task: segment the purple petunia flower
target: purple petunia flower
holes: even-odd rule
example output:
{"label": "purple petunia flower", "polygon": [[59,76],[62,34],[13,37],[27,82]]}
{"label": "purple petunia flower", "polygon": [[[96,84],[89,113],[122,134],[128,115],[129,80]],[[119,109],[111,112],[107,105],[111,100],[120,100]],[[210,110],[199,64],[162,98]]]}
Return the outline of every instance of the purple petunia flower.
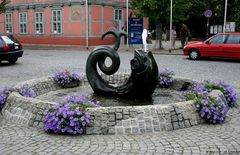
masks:
{"label": "purple petunia flower", "polygon": [[79,74],[75,73],[72,74],[69,70],[62,70],[64,71],[59,70],[57,71],[56,71],[53,78],[55,82],[56,82],[60,85],[63,86],[70,83],[74,81],[77,81],[78,82],[82,80],[82,78]]}
{"label": "purple petunia flower", "polygon": [[55,133],[59,133],[78,134],[83,134],[84,132],[85,127],[90,123],[90,117],[89,113],[88,113],[84,110],[89,107],[96,107],[95,103],[86,99],[82,96],[68,96],[70,97],[65,97],[62,101],[56,104],[49,108],[48,113],[44,116],[43,120],[44,124],[43,130],[46,131],[51,131]]}
{"label": "purple petunia flower", "polygon": [[159,77],[160,77],[159,81],[160,87],[168,87],[172,84],[173,80],[172,81],[172,76],[176,74],[173,72],[173,71],[166,68],[165,68],[161,70],[160,69],[160,73]]}
{"label": "purple petunia flower", "polygon": [[36,95],[33,89],[30,88],[29,85],[26,84],[24,85],[20,88],[17,88],[12,86],[8,87],[10,86],[1,86],[0,89],[0,108],[4,108],[3,107],[7,101],[7,99],[10,93],[14,91],[18,91],[22,96],[29,97],[35,97]]}
{"label": "purple petunia flower", "polygon": [[237,104],[238,98],[237,100],[237,95],[234,89],[227,83],[221,80],[217,80],[215,81],[204,81],[204,85],[205,87],[208,91],[212,91],[213,89],[217,89],[221,91],[224,95],[226,99],[229,106],[232,107],[236,106]]}
{"label": "purple petunia flower", "polygon": [[20,94],[25,97],[31,97],[32,98],[36,96],[35,91],[31,88],[30,87],[28,84],[24,84],[21,88],[17,88],[17,90],[19,93]]}

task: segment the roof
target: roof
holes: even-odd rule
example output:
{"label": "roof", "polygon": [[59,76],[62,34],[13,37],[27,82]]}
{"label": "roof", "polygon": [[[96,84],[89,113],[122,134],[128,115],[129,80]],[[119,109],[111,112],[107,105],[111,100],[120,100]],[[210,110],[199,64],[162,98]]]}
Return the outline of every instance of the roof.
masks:
{"label": "roof", "polygon": [[217,33],[220,34],[236,34],[240,35],[240,32],[227,32],[223,33]]}

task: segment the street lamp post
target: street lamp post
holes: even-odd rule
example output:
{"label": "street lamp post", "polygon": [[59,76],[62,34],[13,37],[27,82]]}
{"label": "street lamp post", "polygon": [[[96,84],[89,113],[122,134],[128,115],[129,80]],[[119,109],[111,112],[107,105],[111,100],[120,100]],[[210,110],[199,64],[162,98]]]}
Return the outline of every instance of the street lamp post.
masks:
{"label": "street lamp post", "polygon": [[86,47],[88,50],[89,46],[88,48],[89,44],[89,37],[88,30],[89,32],[88,18],[88,0],[85,1],[85,5],[86,9],[85,7],[86,11]]}
{"label": "street lamp post", "polygon": [[226,22],[227,10],[227,2],[228,4],[227,0],[225,0],[225,5],[224,18],[224,22],[223,29],[223,33],[225,33],[225,32],[226,28],[225,30],[226,26]]}
{"label": "street lamp post", "polygon": [[172,46],[172,8],[173,0],[171,0],[170,11],[170,32],[169,30],[170,34],[170,47],[169,52],[171,52]]}
{"label": "street lamp post", "polygon": [[[128,19],[129,9],[128,3],[128,0],[126,0],[126,18],[127,22],[126,26],[127,36],[128,34],[128,21],[129,23]],[[128,35],[126,39],[127,39],[127,47],[128,45]]]}

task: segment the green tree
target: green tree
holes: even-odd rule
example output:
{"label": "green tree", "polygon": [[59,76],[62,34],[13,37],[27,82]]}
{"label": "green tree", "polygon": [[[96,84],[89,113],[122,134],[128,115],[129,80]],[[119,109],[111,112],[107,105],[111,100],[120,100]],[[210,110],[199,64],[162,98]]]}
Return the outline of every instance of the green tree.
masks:
{"label": "green tree", "polygon": [[6,0],[2,0],[0,4],[0,14],[4,12],[5,12],[5,5],[9,2]]}
{"label": "green tree", "polygon": [[231,21],[236,22],[236,31],[240,31],[240,1],[238,0],[229,0],[228,3],[227,17],[227,21]]}
{"label": "green tree", "polygon": [[[223,25],[224,19],[225,5],[225,1],[223,0],[211,0],[210,8],[213,12],[213,15],[210,20],[212,21],[212,25]],[[227,22],[235,22],[236,24],[236,31],[240,31],[240,1],[238,0],[228,0],[227,9]]]}
{"label": "green tree", "polygon": [[[206,26],[207,24],[207,20],[204,16],[204,11],[208,9],[212,10],[213,14],[210,19],[210,25],[223,25],[224,16],[225,2],[224,0],[173,0],[173,24],[179,24],[185,22],[189,25],[193,26],[194,23],[194,35],[201,37],[205,35],[207,30]],[[147,16],[152,23],[160,23],[160,25],[164,25],[168,25],[170,17],[170,0],[141,0],[143,1],[135,0],[130,0],[131,7],[135,12],[138,16]],[[236,31],[240,31],[240,0],[228,0],[227,15],[227,22],[234,21],[236,24]],[[160,30],[162,29],[160,26]],[[161,39],[161,34],[160,37]]]}
{"label": "green tree", "polygon": [[[170,0],[141,0],[143,1],[135,0],[130,0],[130,3],[131,7],[137,15],[141,16],[145,16],[149,17],[149,20],[159,24],[160,26],[156,29],[161,29],[156,31],[160,31],[160,38],[159,43],[161,49],[161,43],[162,25],[166,25],[169,23],[170,17]],[[173,0],[173,22],[176,23],[180,23],[185,21],[191,16],[195,14],[199,14],[199,13],[203,14],[203,8],[207,7],[206,6],[206,2],[205,4],[202,0]]]}

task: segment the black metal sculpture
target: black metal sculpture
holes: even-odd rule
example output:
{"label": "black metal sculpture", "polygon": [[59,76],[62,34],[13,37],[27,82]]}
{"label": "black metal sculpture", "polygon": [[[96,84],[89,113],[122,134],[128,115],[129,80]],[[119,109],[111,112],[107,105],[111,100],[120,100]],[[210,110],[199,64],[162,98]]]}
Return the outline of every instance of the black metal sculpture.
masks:
{"label": "black metal sculpture", "polygon": [[[104,74],[109,75],[116,73],[119,68],[120,64],[120,59],[117,51],[120,45],[120,40],[121,36],[127,36],[125,33],[112,31],[109,31],[102,35],[102,40],[106,35],[110,34],[114,35],[117,40],[114,47],[104,46],[96,47],[90,54],[87,61],[86,68],[86,72],[87,78],[93,90],[97,94],[108,96],[118,97],[139,98],[147,98],[151,96],[155,89],[158,83],[159,78],[158,67],[156,62],[151,52],[150,51],[146,53],[141,50],[135,50],[134,57],[130,62],[132,71],[130,76],[128,80],[124,83],[120,85],[115,86],[111,85],[105,80],[101,77],[97,70],[97,63],[99,68]],[[112,61],[111,66],[106,66],[105,61],[108,56]]]}

